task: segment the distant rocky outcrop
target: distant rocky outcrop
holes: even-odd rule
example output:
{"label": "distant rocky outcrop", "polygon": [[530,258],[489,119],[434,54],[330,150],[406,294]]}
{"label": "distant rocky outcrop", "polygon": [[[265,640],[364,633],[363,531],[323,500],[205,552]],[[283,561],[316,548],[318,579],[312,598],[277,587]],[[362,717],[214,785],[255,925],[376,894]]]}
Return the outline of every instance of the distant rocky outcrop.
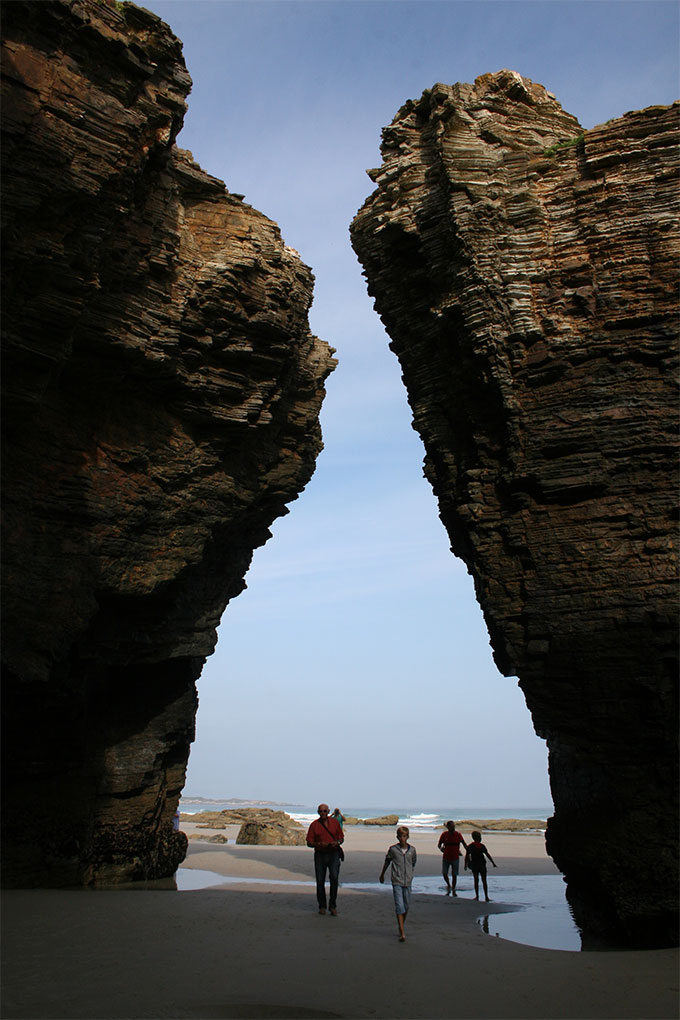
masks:
{"label": "distant rocky outcrop", "polygon": [[399,817],[396,813],[392,815],[376,816],[376,817],[359,820],[359,824],[381,826],[393,826],[397,825],[399,821]]}
{"label": "distant rocky outcrop", "polygon": [[461,820],[456,823],[456,827],[459,831],[463,829],[470,830],[508,832],[532,832],[545,830],[547,826],[546,821],[537,819],[511,819],[504,819]]}
{"label": "distant rocky outcrop", "polygon": [[201,833],[191,833],[187,836],[189,841],[197,841],[195,840],[212,843],[223,844],[228,843],[228,837],[218,833],[211,836]]}
{"label": "distant rocky outcrop", "polygon": [[333,352],[308,329],[313,276],[273,223],[201,169],[173,143],[183,121],[190,84],[178,40],[158,17],[129,3],[53,0],[2,4],[3,63],[2,232],[3,250],[3,712],[3,882],[16,885],[101,884],[171,875],[186,853],[186,836],[172,828],[194,731],[195,681],[216,643],[216,628],[228,601],[241,592],[253,551],[270,537],[269,527],[308,482],[322,446],[318,417]]}
{"label": "distant rocky outcrop", "polygon": [[285,845],[302,846],[306,845],[306,830],[299,823],[289,820],[288,822],[274,821],[263,822],[253,821],[245,822],[241,827],[236,839],[236,844],[243,845]]}
{"label": "distant rocky outcrop", "polygon": [[239,825],[249,822],[266,823],[279,823],[286,824],[294,821],[290,815],[283,811],[264,808],[242,808],[237,809],[226,809],[218,811],[202,811],[195,814],[180,814],[180,821],[189,822],[199,827],[218,829],[224,828],[228,826]]}
{"label": "distant rocky outcrop", "polygon": [[[677,942],[678,756],[677,378],[678,270],[678,107],[650,107],[585,131],[543,87],[509,70],[481,76],[474,84],[437,85],[401,108],[383,134],[381,167],[368,172],[377,187],[351,224],[352,240],[402,369],[416,428],[426,445],[425,467],[454,551],[467,563],[486,620],[496,661],[503,674],[518,676],[538,733],[547,740],[555,816],[548,823],[547,848],[568,880],[568,894],[580,926],[631,945]],[[654,864],[642,878],[630,864],[631,833],[654,841]]]}
{"label": "distant rocky outcrop", "polygon": [[[236,825],[240,827],[235,842],[239,844],[256,845],[282,845],[305,846],[306,829],[285,812],[266,808],[238,808],[215,811],[202,811],[196,814],[181,814],[180,821],[194,825],[198,828],[214,830]],[[195,832],[188,838],[212,841],[228,842],[226,837],[220,835],[213,839]]]}

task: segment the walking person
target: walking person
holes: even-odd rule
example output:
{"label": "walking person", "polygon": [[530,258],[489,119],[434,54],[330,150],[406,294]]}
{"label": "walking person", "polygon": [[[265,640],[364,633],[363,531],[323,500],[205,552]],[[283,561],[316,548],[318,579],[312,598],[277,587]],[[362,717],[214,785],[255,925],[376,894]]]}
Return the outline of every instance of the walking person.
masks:
{"label": "walking person", "polygon": [[337,916],[337,897],[340,863],[344,856],[341,846],[344,839],[342,828],[335,819],[329,816],[329,806],[323,803],[318,806],[318,818],[310,824],[306,837],[307,846],[314,849],[314,857],[317,897],[319,913],[326,914],[327,905],[325,883],[327,872],[329,877],[329,892],[328,905],[331,915]]}
{"label": "walking person", "polygon": [[[446,824],[446,829],[440,836],[438,842],[438,849],[443,853],[442,866],[442,873],[447,889],[446,895],[457,896],[456,887],[459,870],[460,844],[467,849],[467,845],[461,833],[456,830],[455,821],[449,820]],[[451,870],[451,882],[449,882],[448,871]]]}
{"label": "walking person", "polygon": [[398,842],[388,849],[379,879],[380,883],[384,883],[384,878],[387,867],[391,866],[391,878],[395,908],[399,932],[399,941],[404,942],[406,938],[404,927],[409,908],[411,892],[411,886],[417,858],[416,849],[408,843],[409,829],[405,826],[399,826],[396,831]]}
{"label": "walking person", "polygon": [[494,867],[498,867],[481,840],[481,833],[477,831],[472,831],[472,841],[467,847],[464,867],[470,869],[473,874],[475,893],[475,899],[479,900],[479,878],[481,874],[486,901],[489,901],[487,878],[486,857],[490,860]]}

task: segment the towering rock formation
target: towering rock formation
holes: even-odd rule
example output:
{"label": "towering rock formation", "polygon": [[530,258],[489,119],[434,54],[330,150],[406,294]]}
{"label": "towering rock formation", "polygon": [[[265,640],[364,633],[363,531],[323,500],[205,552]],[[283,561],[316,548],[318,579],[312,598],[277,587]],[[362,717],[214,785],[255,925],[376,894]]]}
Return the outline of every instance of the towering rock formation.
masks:
{"label": "towering rock formation", "polygon": [[329,347],[308,330],[313,277],[296,252],[283,243],[276,225],[232,194],[174,146],[190,85],[179,42],[157,17],[130,4],[75,0],[3,4],[3,507],[4,511],[3,628],[3,863],[5,884],[101,883],[170,875],[184,855],[187,838],[171,830],[194,728],[196,678],[215,644],[217,624],[228,601],[241,591],[253,550],[269,538],[268,527],[309,480],[322,445],[318,420],[324,381],[334,364]]}
{"label": "towering rock formation", "polygon": [[677,388],[678,127],[677,108],[652,107],[585,132],[543,87],[503,70],[469,84],[438,85],[403,107],[383,134],[383,166],[369,173],[377,188],[352,223],[353,242],[402,368],[416,427],[426,446],[426,466],[454,552],[463,558],[472,574],[500,671],[518,676],[538,733],[547,740],[555,815],[548,825],[547,848],[567,878],[569,899],[586,933],[599,932],[634,945],[677,940],[677,593]]}

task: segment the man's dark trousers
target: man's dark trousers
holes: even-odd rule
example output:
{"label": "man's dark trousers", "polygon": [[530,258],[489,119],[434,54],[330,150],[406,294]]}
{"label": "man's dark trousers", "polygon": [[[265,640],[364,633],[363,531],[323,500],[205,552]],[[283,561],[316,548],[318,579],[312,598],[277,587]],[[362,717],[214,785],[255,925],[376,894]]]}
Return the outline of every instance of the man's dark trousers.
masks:
{"label": "man's dark trousers", "polygon": [[314,857],[317,892],[317,898],[319,909],[326,909],[327,904],[326,899],[325,882],[326,872],[328,871],[330,883],[329,906],[331,910],[336,908],[339,877],[340,861],[339,849],[328,851],[315,850]]}

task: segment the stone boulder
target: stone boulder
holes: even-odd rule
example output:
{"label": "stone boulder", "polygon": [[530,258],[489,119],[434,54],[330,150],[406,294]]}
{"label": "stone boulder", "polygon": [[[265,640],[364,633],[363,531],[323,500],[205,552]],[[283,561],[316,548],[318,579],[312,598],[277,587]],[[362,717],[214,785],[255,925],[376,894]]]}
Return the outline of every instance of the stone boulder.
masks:
{"label": "stone boulder", "polygon": [[395,814],[393,815],[377,816],[377,817],[360,820],[360,824],[378,826],[394,826],[398,824],[399,820],[399,816]]}
{"label": "stone boulder", "polygon": [[241,825],[247,822],[274,823],[281,823],[286,824],[293,821],[290,815],[283,811],[264,808],[244,808],[242,809],[226,809],[219,811],[206,811],[195,814],[181,814],[180,819],[185,822],[189,822],[203,828],[220,829],[232,825]]}
{"label": "stone boulder", "polygon": [[545,820],[526,819],[499,819],[493,820],[488,819],[484,820],[461,820],[456,823],[456,827],[460,832],[464,828],[468,830],[514,832],[524,832],[542,830],[546,830],[547,824]]}
{"label": "stone boulder", "polygon": [[212,843],[223,844],[228,843],[228,838],[218,833],[211,836],[198,833],[193,833],[188,836],[188,840],[195,840]]}
{"label": "stone boulder", "polygon": [[305,846],[306,829],[292,820],[288,823],[274,821],[264,822],[251,821],[243,824],[236,839],[236,843],[240,845],[278,845]]}

